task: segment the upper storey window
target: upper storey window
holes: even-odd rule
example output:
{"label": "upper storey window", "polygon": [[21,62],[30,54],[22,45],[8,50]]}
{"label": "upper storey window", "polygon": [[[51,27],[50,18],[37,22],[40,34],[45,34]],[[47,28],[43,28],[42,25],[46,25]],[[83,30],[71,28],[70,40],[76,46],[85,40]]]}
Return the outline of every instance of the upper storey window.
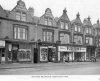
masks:
{"label": "upper storey window", "polygon": [[53,22],[52,24],[52,19],[50,18],[45,18],[45,25],[46,25],[52,26]]}
{"label": "upper storey window", "polygon": [[67,29],[68,31],[68,23],[61,22],[60,25],[61,25],[61,29]]}
{"label": "upper storey window", "polygon": [[61,22],[61,29],[64,29],[64,22]]}
{"label": "upper storey window", "polygon": [[26,21],[26,13],[24,12],[16,11],[16,18],[17,20]]}
{"label": "upper storey window", "polygon": [[75,26],[75,31],[77,32],[81,32],[81,27],[76,25]]}
{"label": "upper storey window", "polygon": [[69,24],[65,23],[65,29],[68,29],[68,25]]}
{"label": "upper storey window", "polygon": [[86,33],[88,34],[92,34],[92,32],[91,28],[86,28]]}

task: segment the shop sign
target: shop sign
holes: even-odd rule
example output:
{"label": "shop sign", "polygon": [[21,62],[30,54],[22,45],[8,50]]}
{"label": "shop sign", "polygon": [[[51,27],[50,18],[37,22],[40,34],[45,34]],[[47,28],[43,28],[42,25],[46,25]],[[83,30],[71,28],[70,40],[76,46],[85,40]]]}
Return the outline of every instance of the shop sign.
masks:
{"label": "shop sign", "polygon": [[5,47],[5,41],[1,40],[0,41],[0,47]]}
{"label": "shop sign", "polygon": [[13,50],[12,49],[12,44],[9,44],[9,51]]}
{"label": "shop sign", "polygon": [[72,47],[70,46],[59,46],[58,50],[59,48],[59,51],[67,51],[71,52],[72,51]]}
{"label": "shop sign", "polygon": [[73,51],[76,52],[86,52],[86,48],[84,47],[74,47]]}
{"label": "shop sign", "polygon": [[48,51],[48,47],[40,47],[40,61],[47,61]]}
{"label": "shop sign", "polygon": [[73,52],[86,52],[86,48],[84,47],[77,47],[65,46],[59,46],[58,49],[60,51]]}

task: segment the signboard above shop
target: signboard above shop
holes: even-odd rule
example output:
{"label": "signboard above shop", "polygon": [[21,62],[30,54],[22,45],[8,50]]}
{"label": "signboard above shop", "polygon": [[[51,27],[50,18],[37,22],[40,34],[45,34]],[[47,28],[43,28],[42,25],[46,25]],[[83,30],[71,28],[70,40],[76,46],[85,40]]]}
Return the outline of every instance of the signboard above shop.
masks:
{"label": "signboard above shop", "polygon": [[78,47],[66,46],[59,46],[58,49],[59,51],[66,52],[86,52],[86,48],[84,47]]}
{"label": "signboard above shop", "polygon": [[5,46],[5,41],[1,40],[0,41],[0,48],[4,48]]}

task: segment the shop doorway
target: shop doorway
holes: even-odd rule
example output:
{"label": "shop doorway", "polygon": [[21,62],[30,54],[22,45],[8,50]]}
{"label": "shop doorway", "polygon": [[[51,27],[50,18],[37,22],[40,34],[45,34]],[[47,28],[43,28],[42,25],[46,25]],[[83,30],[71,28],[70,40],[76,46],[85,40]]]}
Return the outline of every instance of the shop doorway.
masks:
{"label": "shop doorway", "polygon": [[55,62],[56,60],[56,48],[48,48],[48,62]]}
{"label": "shop doorway", "polygon": [[80,52],[76,52],[78,53],[75,53],[75,61],[80,62],[81,60],[82,54]]}
{"label": "shop doorway", "polygon": [[14,63],[18,62],[18,51],[19,45],[13,45],[12,52],[12,62]]}
{"label": "shop doorway", "polygon": [[38,49],[36,48],[34,48],[34,63],[38,63]]}
{"label": "shop doorway", "polygon": [[5,50],[6,49],[2,48],[0,50],[1,59],[1,63],[5,63]]}

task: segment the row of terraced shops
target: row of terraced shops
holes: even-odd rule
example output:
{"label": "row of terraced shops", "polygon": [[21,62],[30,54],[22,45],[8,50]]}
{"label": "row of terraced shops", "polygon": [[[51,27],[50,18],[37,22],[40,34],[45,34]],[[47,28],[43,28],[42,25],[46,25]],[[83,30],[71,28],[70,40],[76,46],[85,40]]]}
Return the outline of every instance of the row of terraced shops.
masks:
{"label": "row of terraced shops", "polygon": [[91,56],[95,56],[95,53],[96,47],[92,46],[94,47],[90,47],[75,45],[62,45],[58,43],[52,43],[38,42],[40,43],[26,41],[22,42],[24,41],[17,41],[5,39],[6,40],[0,40],[0,63],[35,63],[50,62],[65,62],[63,61],[68,62],[68,61],[71,62],[78,62],[83,61],[83,62],[88,60]]}

